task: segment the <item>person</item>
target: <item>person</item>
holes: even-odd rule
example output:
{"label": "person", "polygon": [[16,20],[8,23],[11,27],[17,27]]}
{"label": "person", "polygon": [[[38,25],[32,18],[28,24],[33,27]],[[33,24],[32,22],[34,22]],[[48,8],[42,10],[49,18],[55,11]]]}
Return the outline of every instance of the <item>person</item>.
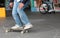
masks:
{"label": "person", "polygon": [[44,3],[48,5],[48,9],[49,11],[47,12],[53,12],[54,10],[52,4],[49,0],[42,0],[43,2]]}
{"label": "person", "polygon": [[10,0],[10,4],[9,5],[14,8],[12,10],[12,15],[16,23],[15,26],[11,27],[13,29],[17,29],[18,28],[22,29],[24,26],[24,29],[28,29],[33,27],[33,26],[30,22],[27,16],[24,11],[24,10],[26,7],[27,6],[28,6],[30,0]]}
{"label": "person", "polygon": [[42,5],[42,0],[35,0],[38,8],[40,6]]}

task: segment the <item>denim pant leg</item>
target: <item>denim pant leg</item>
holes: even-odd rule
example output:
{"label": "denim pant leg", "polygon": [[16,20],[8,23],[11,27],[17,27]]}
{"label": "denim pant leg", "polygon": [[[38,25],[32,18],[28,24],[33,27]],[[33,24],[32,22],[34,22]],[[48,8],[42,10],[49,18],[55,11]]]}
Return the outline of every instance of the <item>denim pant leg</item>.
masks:
{"label": "denim pant leg", "polygon": [[24,6],[22,9],[17,8],[17,11],[23,24],[25,25],[29,23],[30,23],[27,16],[24,11],[23,8],[24,10]]}
{"label": "denim pant leg", "polygon": [[13,5],[12,15],[17,25],[22,26],[22,24],[19,16],[18,15],[17,10],[18,4],[15,0],[14,2],[14,7]]}
{"label": "denim pant leg", "polygon": [[24,9],[29,5],[30,1],[31,0],[28,0],[24,6],[23,9]]}
{"label": "denim pant leg", "polygon": [[51,2],[47,2],[46,0],[47,5],[48,3],[49,8],[50,9],[48,10],[53,9],[52,4]]}

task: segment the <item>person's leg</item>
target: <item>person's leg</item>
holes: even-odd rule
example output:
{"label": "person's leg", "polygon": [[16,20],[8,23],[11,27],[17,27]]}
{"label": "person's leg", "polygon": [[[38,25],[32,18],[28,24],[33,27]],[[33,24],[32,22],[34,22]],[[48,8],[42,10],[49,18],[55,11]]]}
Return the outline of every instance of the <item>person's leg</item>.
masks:
{"label": "person's leg", "polygon": [[21,9],[17,8],[17,11],[23,24],[28,27],[25,28],[27,29],[32,27],[32,25],[29,20],[23,9],[24,9],[24,7]]}
{"label": "person's leg", "polygon": [[52,8],[52,3],[51,2],[47,2],[47,3],[50,7],[51,10]]}
{"label": "person's leg", "polygon": [[30,0],[28,0],[24,6],[23,9],[24,9],[30,4]]}
{"label": "person's leg", "polygon": [[45,2],[47,3],[49,8],[49,12],[55,11],[53,9],[52,3],[47,1]]}
{"label": "person's leg", "polygon": [[21,20],[23,23],[24,24],[30,23],[24,11],[22,10],[24,9],[19,9],[18,7],[18,10],[17,10]]}
{"label": "person's leg", "polygon": [[13,5],[12,15],[16,23],[16,25],[11,28],[14,29],[15,29],[22,26],[22,24],[19,16],[18,15],[17,11],[18,3],[19,2],[14,1],[14,7]]}

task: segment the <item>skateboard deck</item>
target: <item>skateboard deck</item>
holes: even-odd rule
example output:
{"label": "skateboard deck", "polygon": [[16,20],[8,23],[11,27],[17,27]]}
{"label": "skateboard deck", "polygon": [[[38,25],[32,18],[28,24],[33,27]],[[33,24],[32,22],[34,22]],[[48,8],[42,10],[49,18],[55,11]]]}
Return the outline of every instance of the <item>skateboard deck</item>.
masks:
{"label": "skateboard deck", "polygon": [[23,34],[24,33],[28,33],[29,31],[29,29],[18,29],[20,28],[14,29],[8,28],[4,31],[6,32],[10,32],[13,31],[11,32],[17,31],[21,32]]}

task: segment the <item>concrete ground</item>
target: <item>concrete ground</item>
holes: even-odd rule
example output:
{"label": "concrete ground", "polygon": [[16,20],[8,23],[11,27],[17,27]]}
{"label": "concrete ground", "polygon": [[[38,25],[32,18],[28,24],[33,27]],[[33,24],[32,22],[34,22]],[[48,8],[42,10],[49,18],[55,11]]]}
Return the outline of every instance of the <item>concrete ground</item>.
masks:
{"label": "concrete ground", "polygon": [[52,14],[45,14],[45,15],[38,13],[29,13],[28,16],[29,19],[31,23],[32,23],[34,27],[31,29],[29,33],[22,34],[19,32],[10,32],[6,33],[5,31],[6,27],[10,27],[14,25],[15,23],[12,17],[10,16],[5,19],[1,18],[0,19],[0,38],[60,38],[60,13]]}

